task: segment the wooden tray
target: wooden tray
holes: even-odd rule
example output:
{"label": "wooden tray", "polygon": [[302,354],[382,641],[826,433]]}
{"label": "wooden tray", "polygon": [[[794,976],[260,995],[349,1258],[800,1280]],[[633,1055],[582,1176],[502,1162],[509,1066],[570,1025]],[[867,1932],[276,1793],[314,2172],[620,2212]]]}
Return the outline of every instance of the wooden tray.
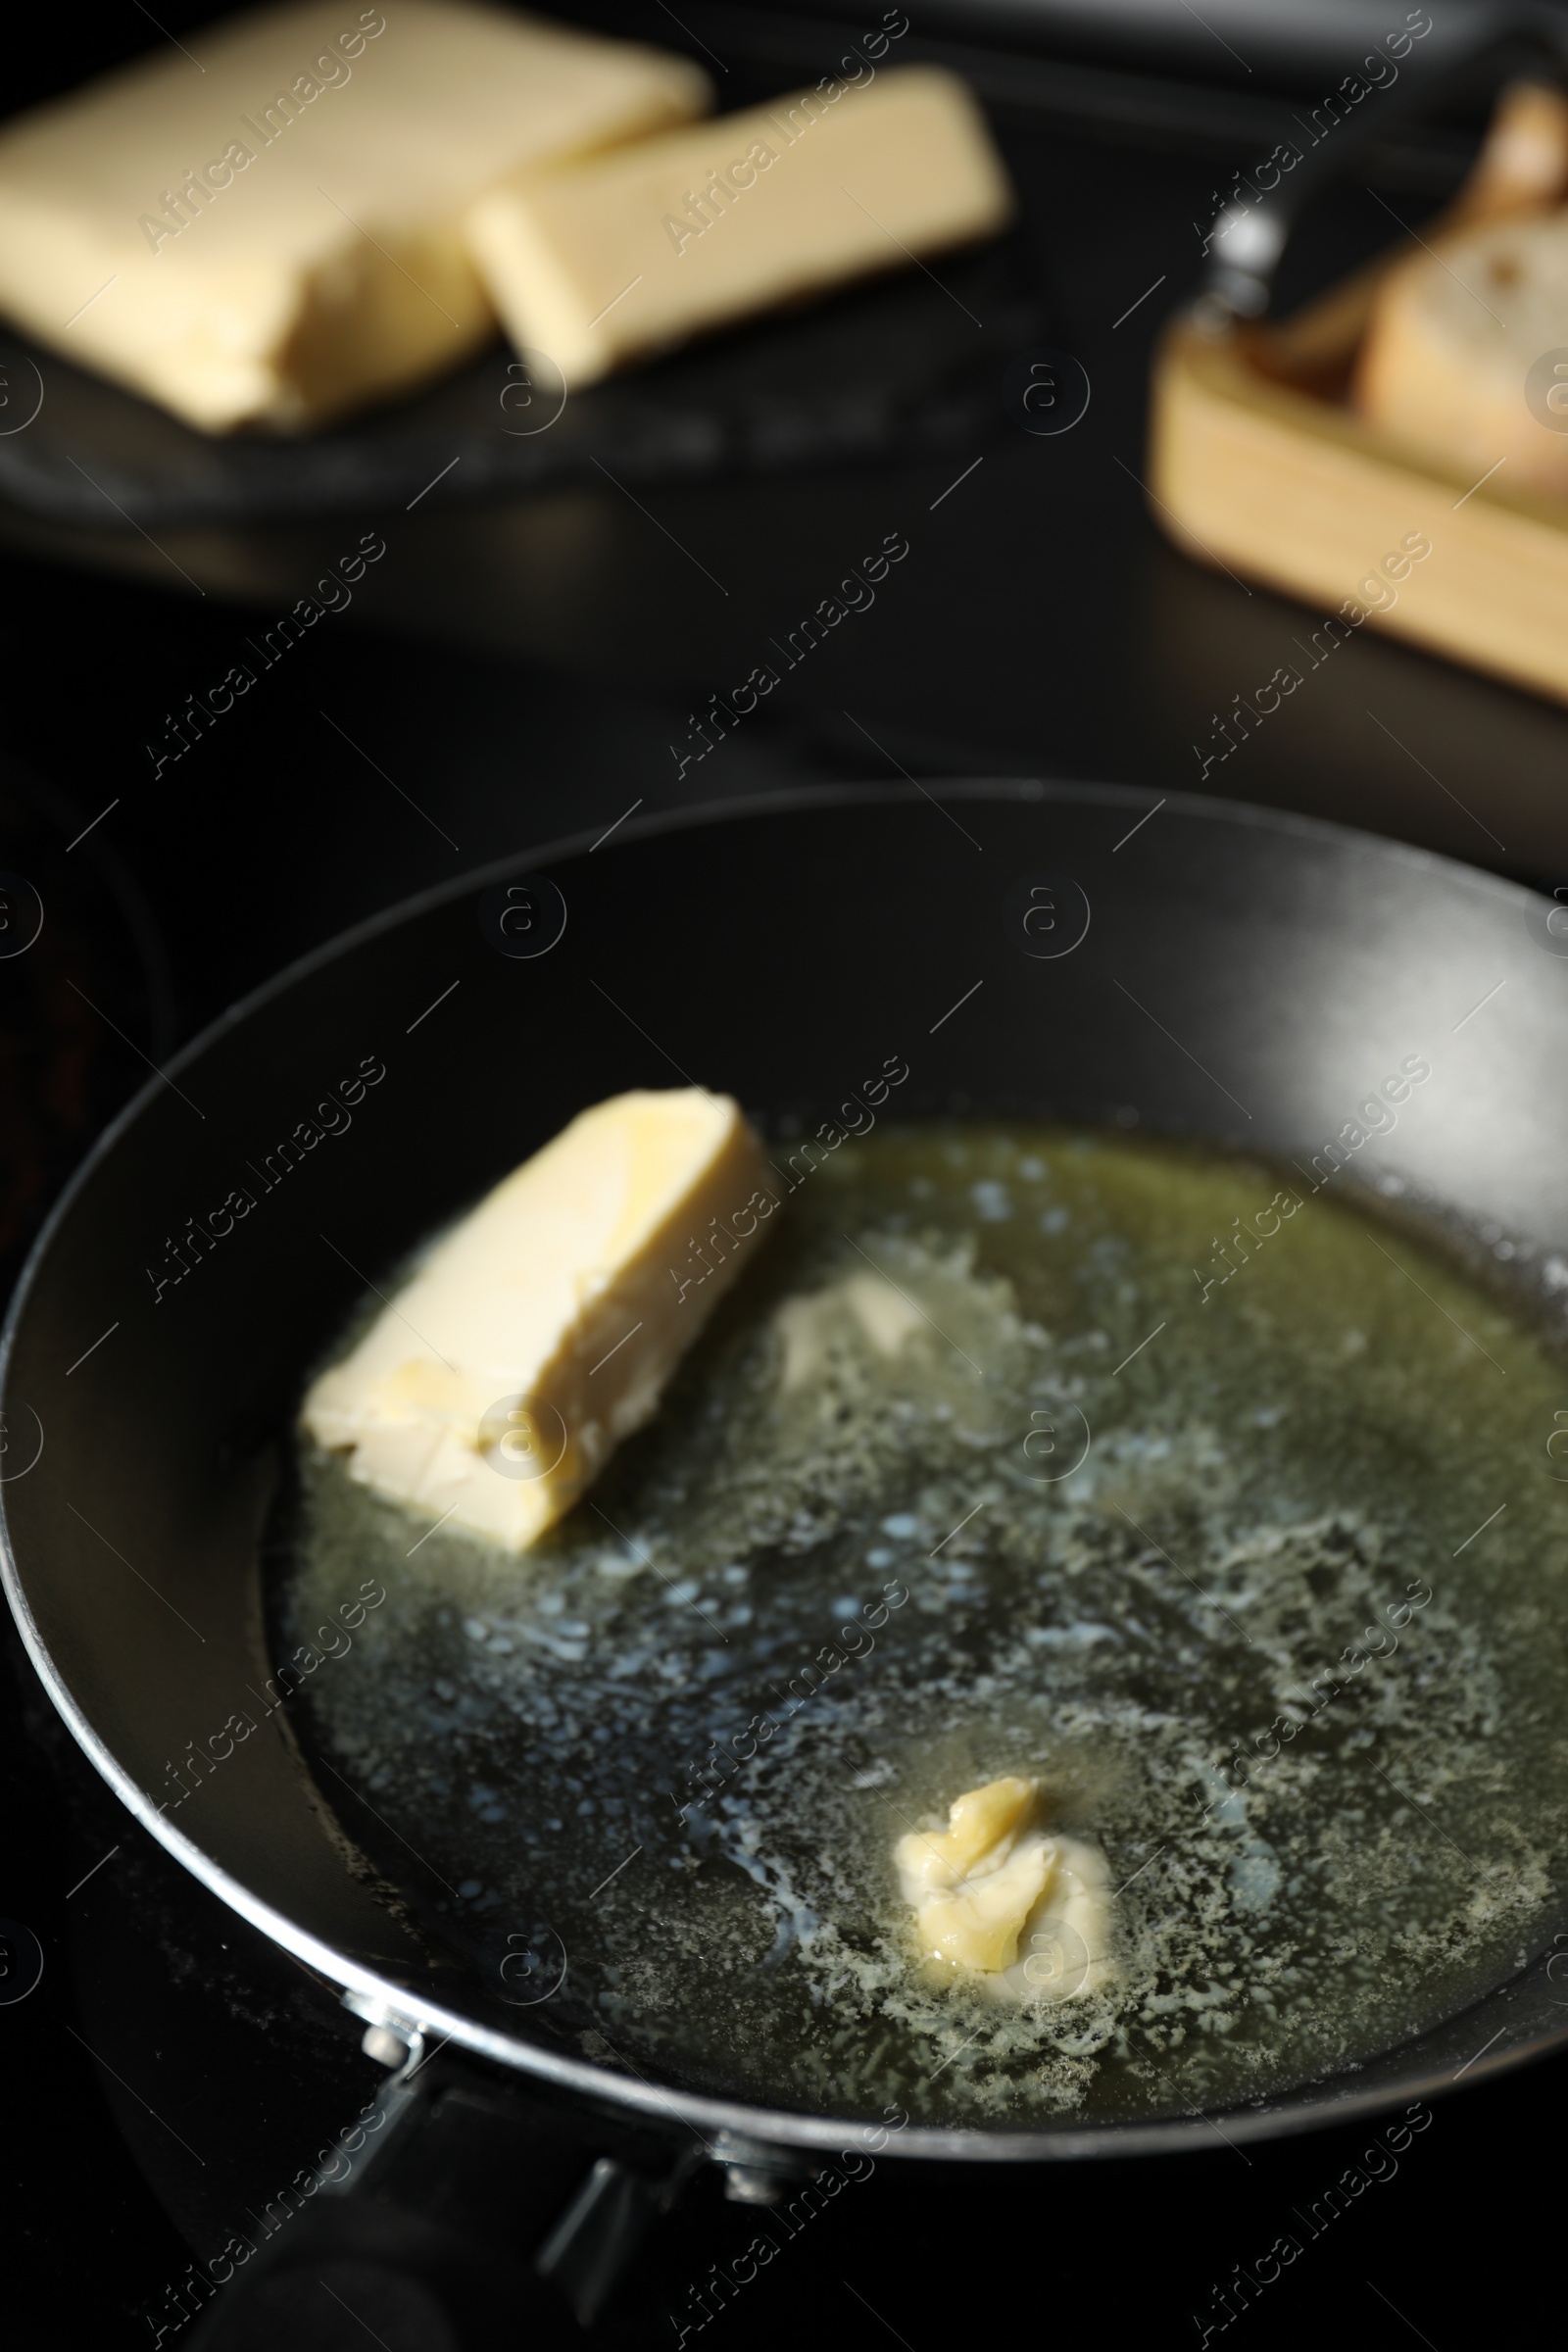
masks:
{"label": "wooden tray", "polygon": [[[1249,321],[1210,292],[1172,323],[1155,357],[1151,426],[1151,485],[1155,516],[1193,557],[1298,597],[1344,627],[1377,627],[1560,701],[1568,701],[1568,501],[1508,483],[1506,464],[1479,481],[1366,422],[1348,406],[1348,386],[1381,279],[1409,250],[1398,247],[1282,323]],[[1478,217],[1477,190],[1472,185],[1426,233],[1430,236]]]}

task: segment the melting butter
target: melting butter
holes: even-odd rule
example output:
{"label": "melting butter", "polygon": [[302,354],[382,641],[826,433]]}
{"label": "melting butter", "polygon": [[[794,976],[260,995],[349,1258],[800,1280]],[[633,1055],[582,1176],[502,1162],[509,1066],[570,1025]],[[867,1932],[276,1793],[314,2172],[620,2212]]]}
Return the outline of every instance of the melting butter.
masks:
{"label": "melting butter", "polygon": [[[720,1294],[755,1253],[772,1208],[761,1149],[735,1102],[696,1089],[629,1092],[586,1110],[505,1180],[434,1248],[347,1356],[315,1380],[303,1405],[304,1426],[321,1447],[347,1452],[351,1476],[437,1522],[450,1521],[521,1553],[575,1503],[619,1443],[651,1417],[668,1379]],[[680,1277],[700,1232],[721,1220],[726,1232],[748,1214],[741,1240],[699,1283]]]}
{"label": "melting butter", "polygon": [[1061,2001],[1098,1988],[1109,1974],[1110,1897],[1106,1865],[1098,1847],[1040,1826],[1040,1786],[1036,1779],[1006,1776],[961,1795],[949,1808],[948,1828],[911,1831],[899,1840],[895,1854],[902,1892],[913,1909],[916,1937],[934,1967],[952,1977],[975,1978],[992,1996],[1021,2002]]}
{"label": "melting butter", "polygon": [[808,1384],[824,1368],[834,1340],[848,1330],[862,1335],[882,1357],[894,1358],[909,1340],[923,1336],[930,1327],[928,1318],[903,1292],[879,1273],[856,1273],[816,1292],[785,1298],[772,1317],[782,1348],[780,1383],[787,1395]]}

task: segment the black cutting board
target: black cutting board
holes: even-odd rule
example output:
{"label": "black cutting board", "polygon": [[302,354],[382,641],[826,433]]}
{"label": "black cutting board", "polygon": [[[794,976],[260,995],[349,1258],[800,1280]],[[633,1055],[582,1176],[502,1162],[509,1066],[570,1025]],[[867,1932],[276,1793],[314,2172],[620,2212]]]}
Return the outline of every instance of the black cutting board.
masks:
{"label": "black cutting board", "polygon": [[91,527],[278,520],[294,515],[501,497],[610,476],[637,484],[766,472],[967,443],[1003,414],[1001,378],[1009,361],[1042,340],[1042,321],[1020,250],[1012,239],[896,277],[859,284],[825,302],[774,315],[567,397],[554,423],[528,431],[554,405],[521,379],[514,353],[500,345],[413,399],[310,438],[206,437],[128,392],[13,338],[0,341],[7,403],[0,417],[23,417],[43,390],[34,419],[0,433],[0,498],[56,521]]}

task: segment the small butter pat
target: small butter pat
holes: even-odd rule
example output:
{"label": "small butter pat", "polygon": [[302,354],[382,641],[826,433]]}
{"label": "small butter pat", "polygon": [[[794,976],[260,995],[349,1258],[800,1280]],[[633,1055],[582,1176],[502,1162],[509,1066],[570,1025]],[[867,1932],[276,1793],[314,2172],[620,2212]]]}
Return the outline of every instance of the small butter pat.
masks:
{"label": "small butter pat", "polygon": [[764,309],[994,232],[1013,210],[1010,189],[977,105],[960,80],[937,69],[913,68],[888,74],[862,89],[836,84],[831,98],[811,90],[494,191],[475,208],[468,224],[471,246],[498,312],[515,343],[546,353],[571,385],[592,382],[625,361]]}
{"label": "small butter pat", "polygon": [[322,1447],[351,1450],[350,1475],[435,1519],[446,1518],[520,1552],[575,1502],[620,1441],[652,1416],[666,1381],[717,1299],[756,1250],[759,1222],[717,1261],[699,1289],[673,1272],[716,1218],[727,1229],[765,1189],[762,1150],[733,1102],[695,1089],[625,1094],[584,1112],[494,1191],[437,1246],[346,1359],[317,1379],[304,1403],[304,1425]]}
{"label": "small butter pat", "polygon": [[1098,1987],[1108,1974],[1109,1899],[1105,1862],[1094,1846],[1039,1828],[1039,1784],[1034,1780],[1007,1776],[962,1795],[951,1805],[947,1831],[911,1832],[899,1840],[895,1855],[904,1898],[913,1906],[915,1933],[923,1949],[954,1976],[974,1977],[988,1993],[1019,2001],[1061,2000]]}
{"label": "small butter pat", "polygon": [[309,0],[200,30],[8,124],[0,135],[0,310],[44,344],[118,380],[210,432],[256,425],[297,431],[453,368],[494,333],[495,317],[465,244],[462,221],[476,198],[513,175],[688,121],[711,103],[707,74],[683,58],[460,1],[408,0],[357,11],[357,0]]}
{"label": "small butter pat", "polygon": [[836,1340],[847,1333],[864,1338],[882,1358],[896,1358],[908,1341],[922,1341],[930,1325],[915,1304],[879,1273],[856,1273],[814,1293],[788,1297],[774,1311],[773,1324],[780,1343],[780,1386],[787,1396],[808,1385],[821,1370]]}

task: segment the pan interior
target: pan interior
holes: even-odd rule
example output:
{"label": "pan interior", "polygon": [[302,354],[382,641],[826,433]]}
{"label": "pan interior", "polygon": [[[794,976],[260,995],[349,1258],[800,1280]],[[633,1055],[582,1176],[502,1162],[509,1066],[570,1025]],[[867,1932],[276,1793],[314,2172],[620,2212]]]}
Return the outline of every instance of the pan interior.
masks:
{"label": "pan interior", "polygon": [[[788,1161],[797,1181],[772,1242],[684,1366],[662,1413],[553,1536],[520,1561],[409,1517],[306,1449],[290,1569],[272,1597],[279,1659],[307,1647],[368,1578],[385,1591],[345,1656],[311,1676],[295,1708],[333,1805],[444,1947],[477,1968],[510,2024],[683,2086],[849,2116],[896,2103],[921,2121],[977,2126],[1141,2118],[1259,2098],[1366,2059],[1449,2015],[1529,1958],[1568,1849],[1567,1635],[1554,1597],[1564,1499],[1548,1450],[1562,1375],[1539,1331],[1434,1247],[1331,1182],[1134,1137],[1009,1124],[914,1125]],[[890,1859],[895,1840],[970,1787],[1007,1772],[1040,1775],[1054,1824],[1102,1845],[1115,1888],[1113,1977],[1099,1991],[1009,2006],[921,1978]],[[864,1277],[907,1303],[902,1339],[886,1351],[843,1301]]]}

